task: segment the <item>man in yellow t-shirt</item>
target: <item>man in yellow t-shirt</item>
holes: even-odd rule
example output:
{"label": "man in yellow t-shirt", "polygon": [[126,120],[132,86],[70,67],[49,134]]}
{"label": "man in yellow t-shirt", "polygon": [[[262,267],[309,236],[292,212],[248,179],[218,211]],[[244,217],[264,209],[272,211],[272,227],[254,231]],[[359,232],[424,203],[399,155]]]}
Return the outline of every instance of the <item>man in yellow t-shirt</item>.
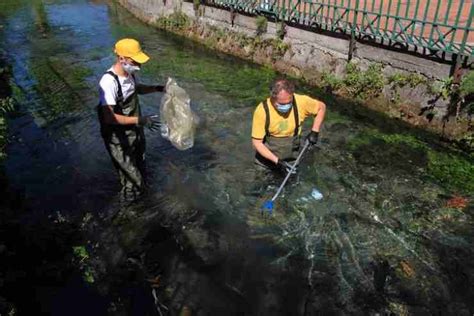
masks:
{"label": "man in yellow t-shirt", "polygon": [[285,79],[277,79],[272,85],[270,97],[258,105],[253,115],[252,134],[252,142],[253,146],[256,150],[256,163],[261,166],[286,172],[291,166],[289,162],[295,160],[300,148],[300,144],[301,126],[307,116],[315,116],[310,133],[305,137],[311,146],[317,143],[320,129],[322,123],[325,115],[326,105],[322,102],[307,96],[294,93],[294,85],[289,81]]}

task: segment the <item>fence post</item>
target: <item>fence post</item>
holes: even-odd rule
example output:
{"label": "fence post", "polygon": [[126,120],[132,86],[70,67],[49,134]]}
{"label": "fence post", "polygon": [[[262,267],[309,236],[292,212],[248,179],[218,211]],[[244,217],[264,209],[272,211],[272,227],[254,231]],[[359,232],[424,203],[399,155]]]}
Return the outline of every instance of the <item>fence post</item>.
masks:
{"label": "fence post", "polygon": [[453,78],[453,83],[456,84],[460,84],[463,74],[463,66],[462,68],[463,60],[463,56],[458,54],[452,54],[452,62],[453,62],[450,70],[450,74]]}
{"label": "fence post", "polygon": [[353,56],[356,46],[355,32],[352,28],[351,31],[351,33],[349,45],[348,60],[349,63],[352,60]]}
{"label": "fence post", "polygon": [[359,4],[359,0],[356,0],[354,11],[354,17],[353,21],[351,25],[351,33],[349,46],[348,59],[348,63],[352,60],[354,52],[356,48],[356,33],[358,14]]}

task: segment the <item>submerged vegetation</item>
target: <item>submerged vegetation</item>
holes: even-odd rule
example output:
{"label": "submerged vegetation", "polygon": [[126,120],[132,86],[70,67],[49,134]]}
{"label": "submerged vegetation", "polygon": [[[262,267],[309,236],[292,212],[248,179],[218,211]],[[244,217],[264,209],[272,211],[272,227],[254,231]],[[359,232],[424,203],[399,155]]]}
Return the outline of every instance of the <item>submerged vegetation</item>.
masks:
{"label": "submerged vegetation", "polygon": [[400,163],[395,160],[402,158],[401,151],[413,150],[412,157],[404,157],[418,162],[418,167],[421,168],[422,174],[425,173],[436,181],[442,186],[454,193],[459,192],[466,194],[471,194],[474,190],[474,156],[470,155],[454,154],[445,152],[441,149],[435,149],[428,146],[427,144],[408,134],[384,134],[375,130],[368,130],[354,137],[349,143],[349,148],[353,151],[357,151],[365,145],[382,150],[386,149],[385,145],[394,146],[401,146],[397,156],[390,157],[394,160],[388,163]]}
{"label": "submerged vegetation", "polygon": [[206,87],[207,90],[224,95],[235,100],[237,107],[255,105],[266,97],[268,93],[268,88],[272,80],[276,75],[275,71],[269,68],[262,68],[236,63],[231,67],[232,76],[229,76],[229,64],[223,60],[217,63],[215,58],[202,56],[198,59],[194,59],[187,51],[163,50],[160,60],[151,59],[143,70],[143,74],[150,75],[158,73],[163,76],[162,82],[168,77],[181,78],[199,83]]}
{"label": "submerged vegetation", "polygon": [[12,96],[12,90],[10,86],[10,69],[0,60],[0,167],[3,161],[6,157],[5,150],[7,143],[7,117],[8,113],[13,111],[15,107],[15,102]]}
{"label": "submerged vegetation", "polygon": [[94,271],[91,267],[89,263],[90,256],[85,246],[74,246],[73,248],[73,252],[75,260],[75,265],[79,267],[83,274],[83,278],[85,282],[90,283],[94,283]]}
{"label": "submerged vegetation", "polygon": [[44,101],[43,103],[48,109],[40,111],[40,115],[47,121],[51,121],[59,117],[60,115],[69,113],[77,107],[81,105],[81,99],[80,90],[84,91],[89,88],[85,79],[92,74],[92,71],[86,67],[68,62],[72,58],[50,57],[40,59],[36,59],[32,61],[30,68],[36,79],[36,85],[35,89]]}

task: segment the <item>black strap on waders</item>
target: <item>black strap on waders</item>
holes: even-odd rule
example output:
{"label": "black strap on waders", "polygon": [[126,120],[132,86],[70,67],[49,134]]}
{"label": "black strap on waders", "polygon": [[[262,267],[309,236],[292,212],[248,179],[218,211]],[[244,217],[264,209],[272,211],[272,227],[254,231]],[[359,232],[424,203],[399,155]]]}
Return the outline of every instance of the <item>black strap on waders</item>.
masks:
{"label": "black strap on waders", "polygon": [[[121,110],[125,101],[124,99],[122,90],[120,82],[118,77],[115,73],[111,71],[107,71],[106,74],[113,76],[116,82],[118,87],[116,104],[114,107],[114,113],[118,114],[122,114],[122,112]],[[134,76],[133,74],[131,75],[135,84],[136,84],[135,74]]]}
{"label": "black strap on waders", "polygon": [[[113,111],[114,113],[123,115],[123,113],[122,109],[124,104],[125,99],[124,101],[123,93],[120,82],[118,77],[114,72],[109,70],[104,74],[108,74],[112,76],[115,80],[117,84],[118,89],[117,92],[117,96],[116,103],[113,107]],[[101,128],[102,133],[103,131],[103,126],[104,122],[103,117],[103,113],[101,108],[101,104],[99,103],[97,107],[97,111]],[[136,84],[136,80],[134,75],[132,73],[132,78]]]}
{"label": "black strap on waders", "polygon": [[111,71],[107,71],[106,74],[113,76],[116,82],[118,87],[116,104],[114,107],[114,113],[119,114],[121,113],[121,109],[123,105],[124,101],[123,94],[120,82],[118,77],[115,73]]}
{"label": "black strap on waders", "polygon": [[[270,114],[268,105],[267,100],[263,100],[263,107],[266,114],[265,127],[265,137],[270,135],[269,131],[270,119]],[[298,136],[299,132],[299,116],[297,104],[295,98],[293,98],[293,105],[292,107],[294,111],[295,124],[294,137]]]}

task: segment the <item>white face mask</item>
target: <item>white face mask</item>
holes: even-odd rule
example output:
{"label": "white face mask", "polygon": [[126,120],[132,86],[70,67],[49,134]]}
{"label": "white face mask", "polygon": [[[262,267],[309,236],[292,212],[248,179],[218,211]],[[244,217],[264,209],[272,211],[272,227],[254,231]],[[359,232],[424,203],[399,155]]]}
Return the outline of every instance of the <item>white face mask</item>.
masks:
{"label": "white face mask", "polygon": [[135,65],[127,64],[129,63],[122,62],[121,65],[124,71],[128,73],[128,74],[132,74],[140,70],[140,67]]}

